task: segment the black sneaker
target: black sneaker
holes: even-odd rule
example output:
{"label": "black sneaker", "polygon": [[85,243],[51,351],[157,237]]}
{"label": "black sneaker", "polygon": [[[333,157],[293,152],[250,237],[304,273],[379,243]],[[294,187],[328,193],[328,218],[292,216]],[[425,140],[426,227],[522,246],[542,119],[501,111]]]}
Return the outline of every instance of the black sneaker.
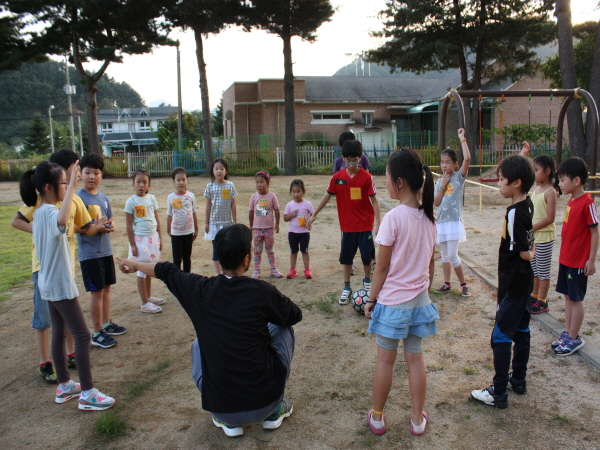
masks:
{"label": "black sneaker", "polygon": [[538,314],[542,313],[550,311],[549,310],[549,308],[548,303],[540,300],[537,300],[531,304],[531,314]]}
{"label": "black sneaker", "polygon": [[289,417],[293,411],[293,407],[292,403],[288,398],[284,398],[282,401],[272,414],[263,421],[263,429],[271,430],[276,429],[280,427],[283,421],[283,419]]}
{"label": "black sneaker", "polygon": [[39,368],[39,373],[42,378],[47,382],[51,384],[55,384],[57,383],[57,379],[56,374],[53,368],[52,362],[48,361],[44,365],[40,365]]}
{"label": "black sneaker", "polygon": [[506,391],[504,394],[500,395],[495,394],[493,384],[489,387],[481,390],[473,390],[471,393],[472,398],[482,403],[487,405],[494,406],[501,409],[507,408],[508,404],[507,397],[508,399],[508,394]]}
{"label": "black sneaker", "polygon": [[519,381],[514,379],[511,372],[510,376],[509,374],[508,388],[513,390],[516,394],[526,394],[527,392],[526,384],[526,380]]}
{"label": "black sneaker", "polygon": [[95,336],[93,334],[91,342],[92,346],[96,346],[104,348],[109,348],[117,344],[116,340],[107,334],[107,333],[103,328],[99,333],[99,334]]}
{"label": "black sneaker", "polygon": [[74,356],[68,356],[66,359],[67,363],[67,367],[70,369],[76,369],[76,365]]}
{"label": "black sneaker", "polygon": [[109,323],[104,329],[108,335],[114,336],[115,335],[121,335],[125,333],[126,333],[127,329],[125,327],[119,326],[115,323],[111,321]]}

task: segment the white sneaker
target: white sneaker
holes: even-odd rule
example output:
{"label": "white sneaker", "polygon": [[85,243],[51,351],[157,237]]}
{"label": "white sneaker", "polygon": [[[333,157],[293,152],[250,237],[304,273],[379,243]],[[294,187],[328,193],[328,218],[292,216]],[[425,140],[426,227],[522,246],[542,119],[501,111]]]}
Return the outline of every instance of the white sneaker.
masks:
{"label": "white sneaker", "polygon": [[146,313],[154,314],[162,312],[162,308],[149,301],[141,306],[141,312]]}
{"label": "white sneaker", "polygon": [[102,393],[94,388],[93,393],[89,396],[84,398],[83,393],[79,400],[79,404],[78,408],[81,410],[92,411],[99,411],[108,409],[112,407],[115,403],[115,399],[109,396]]}
{"label": "white sneaker", "polygon": [[344,288],[341,295],[339,299],[339,304],[342,305],[347,305],[349,302],[352,291],[351,289]]}
{"label": "white sneaker", "polygon": [[56,390],[55,402],[61,404],[66,402],[72,399],[80,396],[81,392],[81,388],[80,383],[73,382],[72,380],[69,389],[65,390],[62,389],[60,383]]}
{"label": "white sneaker", "polygon": [[161,298],[154,297],[150,297],[149,296],[148,301],[151,302],[155,305],[161,305],[165,303],[165,300]]}
{"label": "white sneaker", "polygon": [[217,427],[222,428],[225,434],[230,437],[235,437],[242,436],[243,434],[243,427],[231,427],[219,421],[213,417],[213,422]]}
{"label": "white sneaker", "polygon": [[366,281],[366,277],[363,277],[362,280],[363,288],[368,291],[370,291],[371,287],[371,282],[370,278],[369,281]]}

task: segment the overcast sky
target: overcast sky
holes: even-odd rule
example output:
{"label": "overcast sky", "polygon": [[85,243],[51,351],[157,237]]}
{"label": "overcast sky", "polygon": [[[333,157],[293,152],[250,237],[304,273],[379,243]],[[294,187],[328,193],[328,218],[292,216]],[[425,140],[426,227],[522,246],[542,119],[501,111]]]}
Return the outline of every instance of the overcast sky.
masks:
{"label": "overcast sky", "polygon": [[[354,60],[357,54],[376,47],[382,42],[370,36],[370,32],[381,29],[381,20],[377,17],[379,12],[385,8],[385,0],[331,0],[336,12],[331,21],[319,27],[317,41],[311,45],[295,37],[292,41],[292,52],[295,76],[330,76],[338,69]],[[225,90],[235,81],[255,81],[260,78],[283,78],[283,66],[282,41],[279,37],[260,31],[245,32],[235,28],[231,28],[217,35],[211,36],[205,41],[204,50],[211,108],[215,108]],[[177,102],[176,71],[176,49],[169,47],[156,48],[153,53],[139,56],[125,56],[123,64],[111,64],[106,73],[118,81],[125,81],[140,93],[147,104],[162,101],[175,106]],[[193,33],[174,32],[170,36],[181,41],[182,89],[182,105],[185,110],[201,109],[198,71],[195,52],[196,47]],[[571,0],[573,22],[578,23],[587,20],[599,21],[598,0]]]}

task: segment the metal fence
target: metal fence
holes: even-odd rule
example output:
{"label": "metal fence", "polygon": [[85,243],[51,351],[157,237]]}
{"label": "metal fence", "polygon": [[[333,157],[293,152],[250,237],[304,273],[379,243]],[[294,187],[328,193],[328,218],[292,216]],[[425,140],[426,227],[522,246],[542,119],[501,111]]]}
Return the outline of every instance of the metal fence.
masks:
{"label": "metal fence", "polygon": [[[154,176],[171,176],[173,169],[179,166],[184,167],[190,175],[203,174],[206,168],[204,151],[179,153],[169,152],[130,153],[123,155],[104,158],[105,167],[104,171],[108,176],[119,177],[132,177],[137,168],[147,170]],[[285,152],[283,147],[273,147],[269,148],[255,148],[240,150],[218,150],[214,152],[215,157],[223,157],[228,163],[230,173],[234,175],[252,175],[258,171],[265,170],[273,174],[281,174],[285,169]],[[338,146],[310,146],[306,145],[296,149],[297,174],[330,174],[336,158],[342,154]],[[502,148],[499,153],[494,146],[487,145],[480,149],[471,150],[471,167],[495,165],[501,160],[520,151],[520,147]],[[11,160],[0,160],[0,181],[19,180],[22,174],[39,163],[41,159],[15,159]],[[372,167],[370,172],[384,175],[388,157],[395,150],[389,149],[366,148],[364,152],[368,157]],[[424,145],[411,147],[420,154],[424,164],[431,166],[439,166],[439,149],[431,149],[426,142]],[[555,155],[556,149],[540,147],[532,149],[530,156],[534,157],[540,154]],[[563,151],[563,159],[569,156],[569,151]]]}

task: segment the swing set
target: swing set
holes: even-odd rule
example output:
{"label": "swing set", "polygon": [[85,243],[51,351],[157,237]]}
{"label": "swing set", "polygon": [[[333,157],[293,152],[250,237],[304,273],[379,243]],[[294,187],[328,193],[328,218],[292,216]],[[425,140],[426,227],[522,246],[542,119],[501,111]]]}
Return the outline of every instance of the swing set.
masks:
{"label": "swing set", "polygon": [[[501,98],[499,115],[500,127],[497,163],[500,164],[503,133],[503,118],[502,103],[505,97],[525,97],[529,98],[528,119],[531,126],[531,111],[530,102],[532,97],[549,97],[551,106],[554,96],[565,97],[558,117],[556,145],[556,162],[558,166],[562,160],[563,132],[564,118],[568,107],[573,99],[584,98],[587,104],[588,112],[591,116],[590,132],[592,137],[588,165],[590,169],[590,175],[588,183],[588,189],[594,192],[596,182],[597,152],[599,121],[598,109],[592,96],[585,90],[578,88],[574,89],[558,89],[510,91],[464,91],[450,90],[443,100],[440,117],[439,128],[439,144],[441,149],[446,148],[446,124],[448,111],[452,98],[457,106],[459,127],[465,129],[463,98],[477,98],[481,103],[482,97]],[[482,120],[482,112],[480,107],[479,112],[479,155],[480,173],[482,168],[483,151]],[[480,182],[490,182],[499,181],[495,178],[486,178],[480,177]],[[549,126],[552,126],[552,113],[550,108]]]}

